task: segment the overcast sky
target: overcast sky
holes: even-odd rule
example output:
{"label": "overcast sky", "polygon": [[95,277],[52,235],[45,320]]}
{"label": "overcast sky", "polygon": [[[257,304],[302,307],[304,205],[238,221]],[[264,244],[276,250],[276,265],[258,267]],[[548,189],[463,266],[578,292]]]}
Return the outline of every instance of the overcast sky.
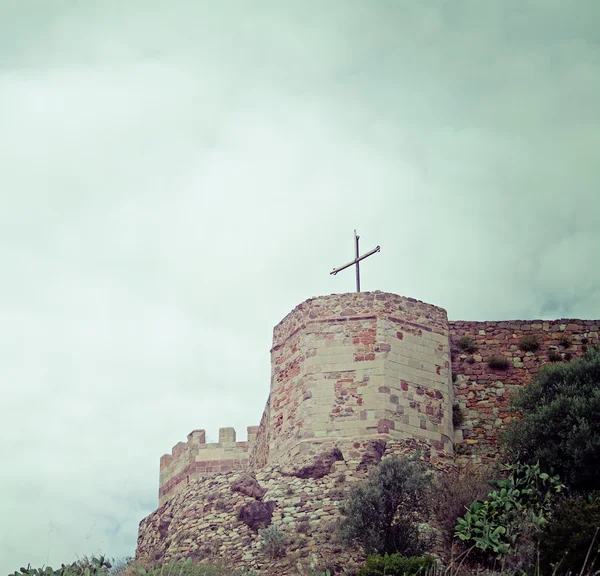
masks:
{"label": "overcast sky", "polygon": [[271,330],[294,306],[310,297],[354,290],[354,272],[328,273],[353,258],[352,229],[359,230],[363,252],[381,244],[381,252],[361,264],[363,290],[384,290],[439,305],[455,320],[598,318],[600,314],[600,27],[600,4],[597,0],[307,1],[0,0],[0,342],[3,351],[0,366],[0,574],[28,565],[59,564],[85,554],[133,555],[139,521],[157,507],[159,457],[195,428],[204,428],[214,442],[220,426],[235,426],[243,440],[246,426],[258,423],[269,390]]}

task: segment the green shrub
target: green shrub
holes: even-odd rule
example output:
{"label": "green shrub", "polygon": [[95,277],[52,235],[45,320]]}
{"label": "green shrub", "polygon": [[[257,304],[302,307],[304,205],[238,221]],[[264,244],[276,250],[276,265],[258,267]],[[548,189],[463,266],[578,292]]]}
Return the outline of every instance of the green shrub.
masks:
{"label": "green shrub", "polygon": [[485,466],[473,464],[469,464],[457,472],[453,473],[439,473],[436,479],[435,489],[432,493],[431,508],[435,518],[435,525],[440,531],[442,539],[448,550],[451,548],[455,535],[455,529],[459,517],[463,516],[466,510],[472,502],[485,499],[491,490],[489,481],[493,478],[497,477],[498,473],[496,465],[489,465]]}
{"label": "green shrub", "polygon": [[135,558],[131,556],[127,557],[112,559],[111,562],[112,566],[109,571],[109,576],[118,576],[130,567],[135,566]]}
{"label": "green shrub", "polygon": [[554,350],[553,350],[548,353],[548,359],[552,362],[560,362],[562,359],[562,355],[558,352]]}
{"label": "green shrub", "polygon": [[302,534],[306,534],[310,532],[310,525],[308,519],[303,519],[299,521],[298,521],[296,525],[296,530],[297,532]]}
{"label": "green shrub", "polygon": [[519,346],[521,350],[526,351],[530,351],[532,352],[538,350],[540,346],[539,338],[535,335],[526,335],[520,339]]}
{"label": "green shrub", "polygon": [[541,471],[539,465],[530,466],[526,464],[517,463],[503,466],[508,474],[506,478],[489,482],[497,489],[490,492],[485,500],[473,502],[463,517],[459,518],[455,531],[456,536],[468,545],[474,545],[483,557],[501,559],[517,548],[519,536],[530,528],[539,529],[544,526],[556,496],[564,489],[557,476],[552,477]]}
{"label": "green shrub", "polygon": [[360,576],[410,576],[424,574],[436,566],[435,559],[431,556],[418,556],[406,557],[399,553],[388,555],[372,555],[367,558],[365,566],[359,572]]}
{"label": "green shrub", "polygon": [[159,567],[153,568],[147,570],[140,565],[136,565],[136,571],[139,576],[225,576],[226,570],[215,566],[200,564],[194,564],[189,557],[185,562],[178,562],[172,561]]}
{"label": "green shrub", "polygon": [[464,420],[464,415],[458,403],[454,403],[456,404],[453,404],[453,425],[455,428],[459,427],[463,424]]}
{"label": "green shrub", "polygon": [[340,525],[340,535],[343,542],[350,545],[360,545],[367,554],[391,554],[399,552],[408,556],[420,555],[425,552],[431,543],[429,538],[419,529],[418,524],[426,519],[428,514],[428,496],[432,485],[433,473],[427,470],[419,458],[419,454],[408,457],[390,457],[382,460],[366,480],[353,485],[340,509],[344,516]]}
{"label": "green shrub", "polygon": [[495,354],[490,356],[487,361],[490,368],[497,369],[505,370],[509,368],[510,364],[508,358],[501,354]]}
{"label": "green shrub", "polygon": [[285,546],[284,542],[285,538],[285,534],[276,526],[272,525],[268,527],[258,530],[258,535],[262,537],[261,545],[266,554],[269,558],[274,559],[282,556],[284,552]]}
{"label": "green shrub", "polygon": [[465,335],[460,338],[458,345],[460,349],[468,353],[472,353],[477,350],[477,346],[474,340],[471,336]]}
{"label": "green shrub", "polygon": [[571,573],[578,574],[582,571],[588,550],[590,554],[588,561],[588,568],[596,559],[596,566],[600,557],[600,532],[596,536],[596,531],[600,525],[600,492],[594,492],[587,497],[577,496],[564,500],[557,505],[552,518],[542,533],[540,544],[540,565],[544,572],[560,575]]}
{"label": "green shrub", "polygon": [[565,334],[563,334],[559,340],[559,344],[564,348],[567,348],[571,346],[571,341],[569,337]]}
{"label": "green shrub", "polygon": [[575,359],[569,363],[542,366],[535,379],[512,398],[512,408],[521,416],[512,421],[501,434],[501,442],[509,458],[532,464],[539,461],[542,470],[559,474],[563,482],[573,491],[588,493],[600,486],[600,350],[591,347],[585,357]]}

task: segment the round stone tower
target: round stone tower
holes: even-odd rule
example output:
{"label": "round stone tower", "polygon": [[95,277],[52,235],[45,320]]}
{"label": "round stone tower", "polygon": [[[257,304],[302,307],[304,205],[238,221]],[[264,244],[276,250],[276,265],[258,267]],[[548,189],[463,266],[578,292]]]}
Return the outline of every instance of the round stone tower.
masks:
{"label": "round stone tower", "polygon": [[296,307],[274,328],[270,398],[262,422],[267,464],[285,464],[317,453],[332,445],[348,450],[369,439],[382,438],[388,441],[410,438],[425,440],[434,452],[449,457],[453,456],[452,389],[447,315],[445,310],[413,299],[383,292],[365,292],[333,295],[310,299]]}

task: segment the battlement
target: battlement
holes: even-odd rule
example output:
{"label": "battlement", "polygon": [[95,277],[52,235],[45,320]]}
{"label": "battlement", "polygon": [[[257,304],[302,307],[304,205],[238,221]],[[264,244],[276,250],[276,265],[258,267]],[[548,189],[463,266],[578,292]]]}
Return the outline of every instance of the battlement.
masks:
{"label": "battlement", "polygon": [[249,455],[258,433],[258,426],[248,426],[247,431],[247,440],[237,442],[235,429],[231,427],[224,427],[219,429],[219,442],[206,443],[206,434],[204,429],[198,429],[191,432],[187,437],[187,442],[179,442],[172,449],[171,454],[164,454],[160,460],[159,499],[159,507],[171,497],[192,481],[207,474],[216,473],[221,473],[233,470],[241,470],[247,468]]}

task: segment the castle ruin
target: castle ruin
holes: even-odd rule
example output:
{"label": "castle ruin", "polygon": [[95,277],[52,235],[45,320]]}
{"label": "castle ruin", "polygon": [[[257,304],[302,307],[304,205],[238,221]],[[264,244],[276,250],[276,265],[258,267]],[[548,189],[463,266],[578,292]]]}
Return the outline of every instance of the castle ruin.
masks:
{"label": "castle ruin", "polygon": [[[509,401],[510,393],[527,384],[546,361],[564,361],[581,354],[587,345],[599,344],[600,321],[564,320],[547,321],[449,322],[445,309],[383,291],[331,295],[310,299],[296,307],[273,330],[270,390],[259,426],[248,426],[246,441],[237,442],[234,428],[220,428],[218,443],[205,443],[205,430],[196,430],[160,459],[159,508],[140,523],[136,556],[167,560],[225,556],[261,569],[258,527],[273,524],[296,536],[296,542],[308,541],[310,555],[337,548],[327,537],[339,517],[338,505],[349,485],[365,477],[370,466],[389,454],[407,454],[419,449],[424,460],[441,471],[466,461],[483,462],[497,458],[498,431],[510,420]],[[486,361],[495,353],[507,358],[507,367],[493,369]],[[521,349],[523,336],[536,336],[540,346],[534,351]],[[474,347],[468,352],[458,346],[462,336],[471,336]],[[459,427],[453,424],[453,405],[461,411],[464,420]],[[299,537],[298,525],[308,525],[311,537]],[[307,546],[296,546],[298,569]]]}

